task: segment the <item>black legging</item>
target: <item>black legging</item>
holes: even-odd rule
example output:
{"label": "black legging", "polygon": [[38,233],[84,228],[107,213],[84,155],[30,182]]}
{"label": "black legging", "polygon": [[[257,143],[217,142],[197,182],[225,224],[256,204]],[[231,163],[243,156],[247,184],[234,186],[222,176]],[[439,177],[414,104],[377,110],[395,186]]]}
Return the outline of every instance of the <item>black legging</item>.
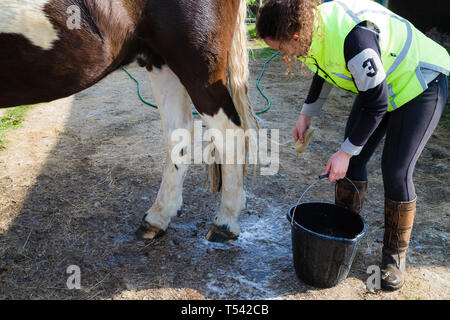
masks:
{"label": "black legging", "polygon": [[[351,158],[347,176],[350,180],[367,181],[367,174],[366,165],[382,138],[386,133],[386,138],[382,156],[382,170],[385,192],[385,196],[394,201],[412,201],[416,196],[414,185],[412,177],[416,163],[426,144],[437,126],[447,101],[448,89],[447,75],[442,74],[430,83],[428,89],[418,96],[398,109],[387,113],[377,128],[363,148],[360,154]],[[357,96],[352,109],[345,129],[345,138],[347,138],[358,118],[362,109]]]}

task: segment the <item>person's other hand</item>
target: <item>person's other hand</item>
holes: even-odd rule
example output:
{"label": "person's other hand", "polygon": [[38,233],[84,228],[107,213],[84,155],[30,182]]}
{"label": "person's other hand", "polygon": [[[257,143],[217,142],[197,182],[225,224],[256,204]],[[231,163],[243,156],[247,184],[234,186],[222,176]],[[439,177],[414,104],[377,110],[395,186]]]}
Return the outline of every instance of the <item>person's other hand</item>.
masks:
{"label": "person's other hand", "polygon": [[329,174],[328,181],[334,181],[339,180],[344,178],[348,169],[350,159],[353,155],[348,154],[342,150],[339,151],[332,155],[328,161],[325,170],[321,174]]}

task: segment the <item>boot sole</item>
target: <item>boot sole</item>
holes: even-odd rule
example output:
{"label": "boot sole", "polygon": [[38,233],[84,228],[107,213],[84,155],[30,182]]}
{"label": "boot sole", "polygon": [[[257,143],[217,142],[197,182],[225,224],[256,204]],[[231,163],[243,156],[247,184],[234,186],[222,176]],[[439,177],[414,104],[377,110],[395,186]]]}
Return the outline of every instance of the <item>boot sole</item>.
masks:
{"label": "boot sole", "polygon": [[404,284],[404,281],[400,284],[396,286],[392,285],[388,284],[390,283],[384,282],[382,279],[381,284],[381,288],[386,291],[396,291],[402,288]]}

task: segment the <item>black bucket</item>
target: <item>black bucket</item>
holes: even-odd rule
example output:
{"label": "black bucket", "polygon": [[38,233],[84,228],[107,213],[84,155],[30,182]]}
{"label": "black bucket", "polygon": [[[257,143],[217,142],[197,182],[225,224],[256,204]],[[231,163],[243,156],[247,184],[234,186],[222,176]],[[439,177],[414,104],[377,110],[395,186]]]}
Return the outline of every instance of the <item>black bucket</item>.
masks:
{"label": "black bucket", "polygon": [[[312,286],[323,288],[329,288],[337,285],[346,278],[350,270],[359,243],[366,231],[366,224],[360,215],[342,206],[330,203],[318,202],[299,203],[290,209],[287,217],[291,225],[293,256],[295,270],[299,279]],[[299,201],[314,183],[305,192]]]}

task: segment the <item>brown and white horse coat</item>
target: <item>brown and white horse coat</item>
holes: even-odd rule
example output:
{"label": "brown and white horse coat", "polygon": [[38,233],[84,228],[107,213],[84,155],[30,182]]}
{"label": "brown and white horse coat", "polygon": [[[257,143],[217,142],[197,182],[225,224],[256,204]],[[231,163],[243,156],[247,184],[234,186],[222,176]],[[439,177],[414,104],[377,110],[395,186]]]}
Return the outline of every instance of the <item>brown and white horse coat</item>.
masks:
{"label": "brown and white horse coat", "polygon": [[[163,233],[182,205],[182,184],[188,168],[187,164],[174,164],[169,156],[173,146],[170,137],[173,131],[179,129],[193,130],[193,119],[190,106],[191,99],[207,127],[218,129],[223,132],[228,129],[246,129],[252,116],[247,96],[248,61],[245,22],[246,0],[5,0],[0,0],[0,108],[50,101],[74,94],[93,85],[112,72],[136,59],[149,70],[151,83],[161,116],[167,149],[167,155],[161,186],[155,201],[145,217],[139,231],[141,237],[151,239]],[[225,241],[235,239],[239,233],[238,216],[245,204],[245,195],[243,189],[243,165],[235,164],[221,164],[222,202],[208,237],[212,241]],[[80,14],[79,28],[70,28],[68,22],[71,13],[70,6],[75,6]],[[242,148],[236,152],[243,154],[246,150]]]}

